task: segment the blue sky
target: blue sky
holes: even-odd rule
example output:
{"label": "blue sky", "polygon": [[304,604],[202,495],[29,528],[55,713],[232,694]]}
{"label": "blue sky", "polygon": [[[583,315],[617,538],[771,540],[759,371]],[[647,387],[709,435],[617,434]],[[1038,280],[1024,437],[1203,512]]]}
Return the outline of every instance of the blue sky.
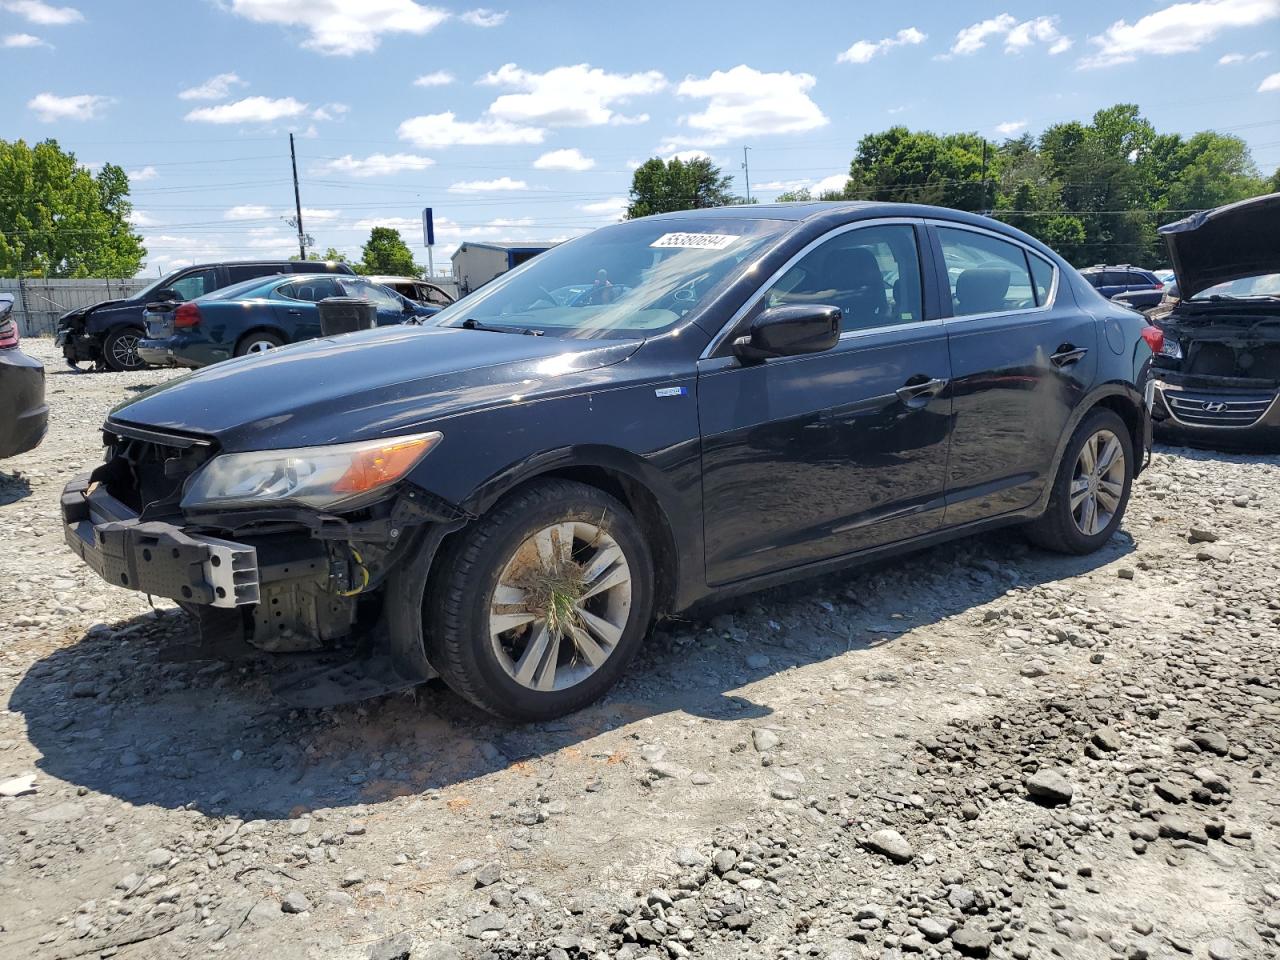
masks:
{"label": "blue sky", "polygon": [[433,206],[438,224],[437,269],[461,239],[562,239],[618,219],[635,165],[650,156],[702,151],[739,178],[743,146],[749,146],[752,194],[767,200],[784,188],[840,182],[860,136],[898,123],[943,132],[971,130],[999,140],[1123,101],[1136,102],[1161,131],[1221,130],[1243,136],[1265,173],[1280,165],[1280,0],[1199,0],[1195,2],[805,2],[515,2],[489,8],[446,7],[419,0],[0,0],[0,35],[6,78],[0,96],[5,138],[57,139],[87,165],[116,162],[132,173],[137,225],[149,248],[148,274],[195,260],[273,256],[297,251],[283,216],[293,212],[287,134],[296,133],[305,222],[318,244],[355,254],[375,223],[399,227],[424,263],[419,211]]}

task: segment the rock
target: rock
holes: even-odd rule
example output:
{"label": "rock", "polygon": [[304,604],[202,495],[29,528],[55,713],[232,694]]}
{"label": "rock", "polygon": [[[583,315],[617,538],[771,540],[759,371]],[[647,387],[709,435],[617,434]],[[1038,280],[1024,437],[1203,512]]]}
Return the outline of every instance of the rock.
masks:
{"label": "rock", "polygon": [[467,923],[464,928],[465,935],[474,939],[479,939],[485,932],[502,930],[509,924],[509,918],[504,912],[492,911],[476,917]]}
{"label": "rock", "polygon": [[32,773],[17,776],[0,783],[0,797],[13,798],[36,793],[36,775]]}
{"label": "rock", "polygon": [[1024,663],[1019,672],[1023,677],[1032,678],[1036,678],[1044,676],[1049,672],[1048,666],[1044,661],[1037,659],[1033,659]]}
{"label": "rock", "polygon": [[502,877],[502,865],[496,862],[491,861],[484,864],[475,870],[474,876],[475,888],[482,888],[490,886],[500,881]]}
{"label": "rock", "polygon": [[746,657],[746,663],[748,667],[753,670],[761,670],[767,668],[770,663],[770,658],[764,654],[751,654]]}
{"label": "rock", "polygon": [[1025,779],[1025,787],[1030,797],[1044,805],[1057,805],[1070,803],[1074,790],[1073,786],[1061,773],[1043,768]]}
{"label": "rock", "polygon": [[980,929],[976,926],[963,925],[950,934],[952,944],[964,955],[974,957],[988,957],[993,938],[989,932]]}
{"label": "rock", "polygon": [[1233,552],[1229,546],[1218,544],[1212,544],[1198,550],[1196,554],[1196,560],[1203,561],[1225,562],[1230,560]]}
{"label": "rock", "polygon": [[1207,945],[1207,951],[1211,960],[1233,960],[1234,956],[1234,945],[1231,941],[1224,938],[1216,938]]}
{"label": "rock", "polygon": [[895,830],[886,828],[875,831],[866,841],[866,845],[897,863],[905,863],[910,861],[914,855],[914,851],[908,842]]}
{"label": "rock", "polygon": [[1216,542],[1219,538],[1216,532],[1207,528],[1194,526],[1189,529],[1187,537],[1189,543],[1193,544],[1202,543],[1209,543]]}
{"label": "rock", "polygon": [[713,864],[717,873],[722,874],[726,873],[734,867],[739,857],[735,851],[727,849],[717,850],[713,858]]}
{"label": "rock", "polygon": [[1225,735],[1215,731],[1206,731],[1193,734],[1191,739],[1201,750],[1222,756],[1226,755],[1229,749],[1229,744]]}
{"label": "rock", "polygon": [[341,880],[341,884],[344,888],[358,885],[365,882],[366,876],[364,872],[356,869],[353,869],[346,872]]}
{"label": "rock", "polygon": [[166,867],[173,858],[173,853],[167,849],[161,848],[156,848],[145,854],[144,861],[148,867],[155,868]]}
{"label": "rock", "polygon": [[965,887],[957,885],[952,885],[948,891],[948,895],[947,900],[954,908],[963,912],[973,907],[976,902],[976,894],[971,890]]}
{"label": "rock", "polygon": [[756,751],[762,753],[767,752],[777,747],[781,741],[779,736],[772,731],[762,728],[758,728],[752,731],[753,744]]}
{"label": "rock", "polygon": [[1101,750],[1110,751],[1116,751],[1122,748],[1122,740],[1118,733],[1110,728],[1101,728],[1093,733],[1091,739],[1092,743]]}
{"label": "rock", "polygon": [[[368,960],[410,960],[412,949],[412,937],[408,934],[399,934],[371,945],[367,954]],[[437,952],[437,960],[444,960]]]}
{"label": "rock", "polygon": [[931,942],[936,943],[946,939],[951,930],[952,926],[949,922],[941,918],[933,917],[927,917],[920,920],[917,924],[919,931]]}
{"label": "rock", "polygon": [[312,906],[308,899],[299,891],[294,890],[287,894],[281,902],[280,908],[282,912],[290,914],[301,914],[311,911]]}
{"label": "rock", "polygon": [[246,916],[247,921],[259,927],[268,926],[279,920],[281,913],[280,905],[269,899],[264,899],[253,906]]}
{"label": "rock", "polygon": [[650,764],[649,769],[650,774],[659,779],[680,779],[686,775],[687,771],[675,764],[668,761],[658,761]]}

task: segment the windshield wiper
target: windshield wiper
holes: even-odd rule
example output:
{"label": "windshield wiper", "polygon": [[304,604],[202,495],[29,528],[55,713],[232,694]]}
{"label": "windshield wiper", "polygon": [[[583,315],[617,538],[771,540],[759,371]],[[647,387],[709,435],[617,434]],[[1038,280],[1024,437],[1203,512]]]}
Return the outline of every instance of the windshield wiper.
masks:
{"label": "windshield wiper", "polygon": [[473,318],[467,318],[462,322],[461,327],[467,329],[503,333],[513,333],[534,336],[543,336],[543,331],[530,328],[524,328],[504,326],[487,325]]}

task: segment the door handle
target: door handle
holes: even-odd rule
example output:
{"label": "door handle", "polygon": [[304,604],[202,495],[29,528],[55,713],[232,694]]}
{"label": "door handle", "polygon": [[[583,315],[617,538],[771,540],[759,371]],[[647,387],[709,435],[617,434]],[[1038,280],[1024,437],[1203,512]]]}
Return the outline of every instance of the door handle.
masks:
{"label": "door handle", "polygon": [[288,309],[287,312],[289,315],[293,315],[298,316],[302,315],[302,311],[298,309]]}
{"label": "door handle", "polygon": [[1050,359],[1055,366],[1064,367],[1075,363],[1082,359],[1088,352],[1088,348],[1076,348],[1073,344],[1065,343],[1058,347],[1058,351],[1051,355]]}
{"label": "door handle", "polygon": [[944,379],[930,378],[922,374],[911,377],[902,387],[897,389],[895,393],[904,405],[915,408],[921,407],[944,389],[948,381]]}

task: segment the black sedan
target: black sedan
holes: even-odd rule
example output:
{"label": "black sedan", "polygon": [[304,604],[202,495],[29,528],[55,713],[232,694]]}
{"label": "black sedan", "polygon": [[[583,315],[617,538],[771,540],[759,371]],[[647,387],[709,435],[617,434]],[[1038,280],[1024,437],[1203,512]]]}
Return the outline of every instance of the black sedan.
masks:
{"label": "black sedan", "polygon": [[[105,424],[106,463],[68,485],[62,501],[67,544],[112,584],[175,597],[213,631],[236,633],[268,651],[346,644],[382,654],[370,675],[408,685],[437,674],[480,707],[516,721],[558,716],[599,698],[620,676],[656,618],[707,600],[1013,523],[1049,549],[1081,554],[1101,548],[1118,528],[1151,439],[1144,390],[1156,331],[1133,312],[1109,303],[1049,248],[1005,223],[925,205],[806,203],[686,211],[616,224],[553,248],[441,312],[436,325],[367,331],[234,361],[160,387],[115,409]],[[608,289],[597,298],[556,295],[572,287]]]}
{"label": "black sedan", "polygon": [[146,336],[137,345],[138,356],[148,364],[202,367],[235,356],[262,352],[322,335],[319,304],[324,299],[348,297],[369,301],[375,307],[378,326],[421,321],[439,312],[438,307],[417,303],[381,285],[360,277],[326,274],[294,275],[252,279],[182,303],[153,304],[144,313]]}
{"label": "black sedan", "polygon": [[19,333],[12,315],[14,300],[12,294],[0,294],[0,459],[14,456],[37,447],[47,431],[48,408],[45,402],[45,376],[43,364],[19,350]]}

